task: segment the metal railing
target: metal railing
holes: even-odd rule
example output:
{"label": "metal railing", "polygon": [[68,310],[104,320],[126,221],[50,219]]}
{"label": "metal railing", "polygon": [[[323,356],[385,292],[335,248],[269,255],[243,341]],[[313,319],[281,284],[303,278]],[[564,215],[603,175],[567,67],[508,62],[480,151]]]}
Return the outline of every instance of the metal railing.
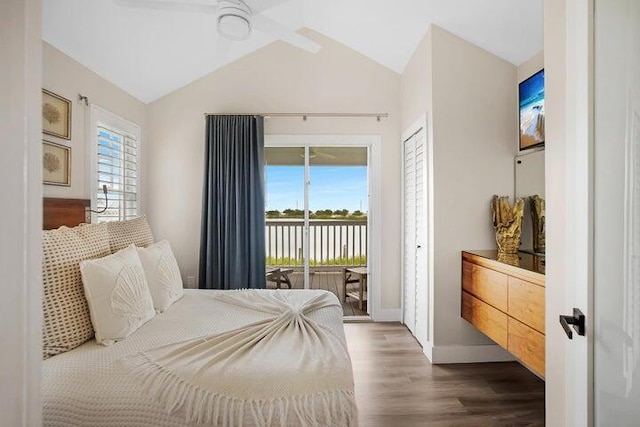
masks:
{"label": "metal railing", "polygon": [[[360,266],[366,266],[368,241],[367,220],[309,220],[309,252],[310,266],[315,269],[319,268],[323,269],[328,268]],[[304,219],[279,219],[275,220],[267,219],[265,232],[266,244],[266,262],[268,267],[304,267],[303,245],[304,231]]]}

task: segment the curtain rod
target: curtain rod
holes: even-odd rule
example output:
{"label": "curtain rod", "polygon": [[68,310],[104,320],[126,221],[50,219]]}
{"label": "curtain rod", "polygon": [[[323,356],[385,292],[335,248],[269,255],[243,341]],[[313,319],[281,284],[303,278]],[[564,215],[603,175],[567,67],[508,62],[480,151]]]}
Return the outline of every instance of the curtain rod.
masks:
{"label": "curtain rod", "polygon": [[305,122],[308,117],[325,117],[346,118],[350,117],[357,118],[364,118],[368,117],[375,118],[379,121],[383,118],[388,118],[390,113],[239,113],[235,114],[231,113],[204,113],[205,117],[210,116],[235,115],[241,115],[264,116],[265,118],[276,117],[302,117]]}

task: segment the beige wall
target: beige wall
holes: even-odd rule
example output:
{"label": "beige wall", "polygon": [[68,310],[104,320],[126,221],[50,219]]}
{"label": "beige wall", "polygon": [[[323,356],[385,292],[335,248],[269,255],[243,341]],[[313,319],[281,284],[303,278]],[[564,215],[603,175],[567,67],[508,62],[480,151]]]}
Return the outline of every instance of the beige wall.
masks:
{"label": "beige wall", "polygon": [[427,115],[428,123],[431,123],[432,101],[432,63],[431,59],[432,55],[432,31],[429,29],[416,49],[406,66],[402,74],[401,85],[402,131],[404,131],[426,113]]}
{"label": "beige wall", "polygon": [[324,47],[318,54],[313,55],[279,42],[268,46],[150,104],[149,109],[149,143],[145,153],[147,164],[145,171],[147,211],[152,228],[158,238],[166,238],[171,242],[184,277],[197,275],[199,250],[205,122],[203,116],[204,112],[237,113],[268,112],[388,112],[390,117],[379,122],[374,119],[302,119],[273,118],[266,121],[266,134],[373,134],[382,136],[382,190],[384,203],[382,209],[382,256],[384,263],[382,282],[382,309],[400,309],[400,161],[399,157],[400,113],[400,75],[340,44],[313,31],[305,31],[306,35],[319,42]]}
{"label": "beige wall", "polygon": [[517,82],[519,83],[530,77],[537,72],[544,68],[544,50],[542,50],[523,63],[517,67]]}
{"label": "beige wall", "polygon": [[433,25],[432,29],[433,49],[433,96],[435,243],[435,331],[434,344],[438,346],[485,343],[485,337],[460,317],[461,251],[467,249],[491,249],[496,247],[491,220],[490,201],[493,194],[511,195],[513,190],[513,142],[518,138],[516,67],[509,63]]}
{"label": "beige wall", "polygon": [[[516,67],[432,24],[402,76],[402,127],[408,126],[422,114],[427,113],[430,139],[433,143],[434,181],[435,277],[434,302],[435,311],[432,315],[434,353],[450,355],[455,352],[445,350],[465,346],[492,344],[489,340],[460,317],[461,279],[461,251],[467,249],[491,249],[496,247],[492,226],[489,203],[493,194],[511,195],[513,191],[513,160],[518,134]],[[478,352],[466,357],[467,362],[482,353]],[[501,351],[492,355],[505,356]],[[461,361],[465,356],[453,357]]]}
{"label": "beige wall", "polygon": [[45,135],[45,139],[71,147],[72,160],[71,171],[71,187],[44,185],[43,193],[45,197],[80,198],[89,198],[91,194],[89,174],[87,159],[89,147],[86,125],[89,119],[90,108],[78,100],[78,93],[87,96],[92,103],[141,126],[142,130],[142,144],[144,144],[146,125],[146,105],[47,43],[43,41],[43,87],[59,95],[72,101],[72,120],[71,141]]}

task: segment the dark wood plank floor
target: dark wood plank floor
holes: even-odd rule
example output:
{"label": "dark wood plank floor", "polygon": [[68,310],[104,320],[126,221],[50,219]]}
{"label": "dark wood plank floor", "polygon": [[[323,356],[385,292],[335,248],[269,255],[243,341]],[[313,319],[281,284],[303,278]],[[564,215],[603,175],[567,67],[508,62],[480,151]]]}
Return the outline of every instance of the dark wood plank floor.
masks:
{"label": "dark wood plank floor", "polygon": [[404,326],[398,323],[345,323],[348,344],[353,364],[360,425],[369,427],[458,426],[543,426],[545,413],[544,402],[544,382],[516,362],[471,364],[431,365],[419,345]]}
{"label": "dark wood plank floor", "polygon": [[[343,277],[341,272],[316,272],[311,274],[310,288],[315,289],[322,289],[327,290],[337,295],[342,304],[343,312],[345,316],[367,316],[366,309],[366,302],[364,311],[359,309],[358,301],[352,298],[347,298],[346,303],[343,299]],[[304,289],[303,272],[294,272],[289,275],[293,289]],[[348,290],[354,289],[358,284],[349,284]],[[275,288],[274,282],[268,282],[268,288]]]}

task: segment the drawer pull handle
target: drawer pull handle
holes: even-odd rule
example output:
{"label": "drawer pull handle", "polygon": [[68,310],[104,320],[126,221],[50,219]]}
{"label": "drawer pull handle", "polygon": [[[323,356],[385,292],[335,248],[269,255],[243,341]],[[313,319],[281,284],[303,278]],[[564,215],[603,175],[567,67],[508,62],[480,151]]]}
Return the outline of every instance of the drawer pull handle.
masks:
{"label": "drawer pull handle", "polygon": [[569,339],[573,339],[573,334],[571,329],[569,325],[572,325],[575,330],[580,336],[584,336],[586,331],[585,322],[585,315],[577,308],[573,308],[573,316],[565,315],[560,315],[559,318],[560,323]]}

